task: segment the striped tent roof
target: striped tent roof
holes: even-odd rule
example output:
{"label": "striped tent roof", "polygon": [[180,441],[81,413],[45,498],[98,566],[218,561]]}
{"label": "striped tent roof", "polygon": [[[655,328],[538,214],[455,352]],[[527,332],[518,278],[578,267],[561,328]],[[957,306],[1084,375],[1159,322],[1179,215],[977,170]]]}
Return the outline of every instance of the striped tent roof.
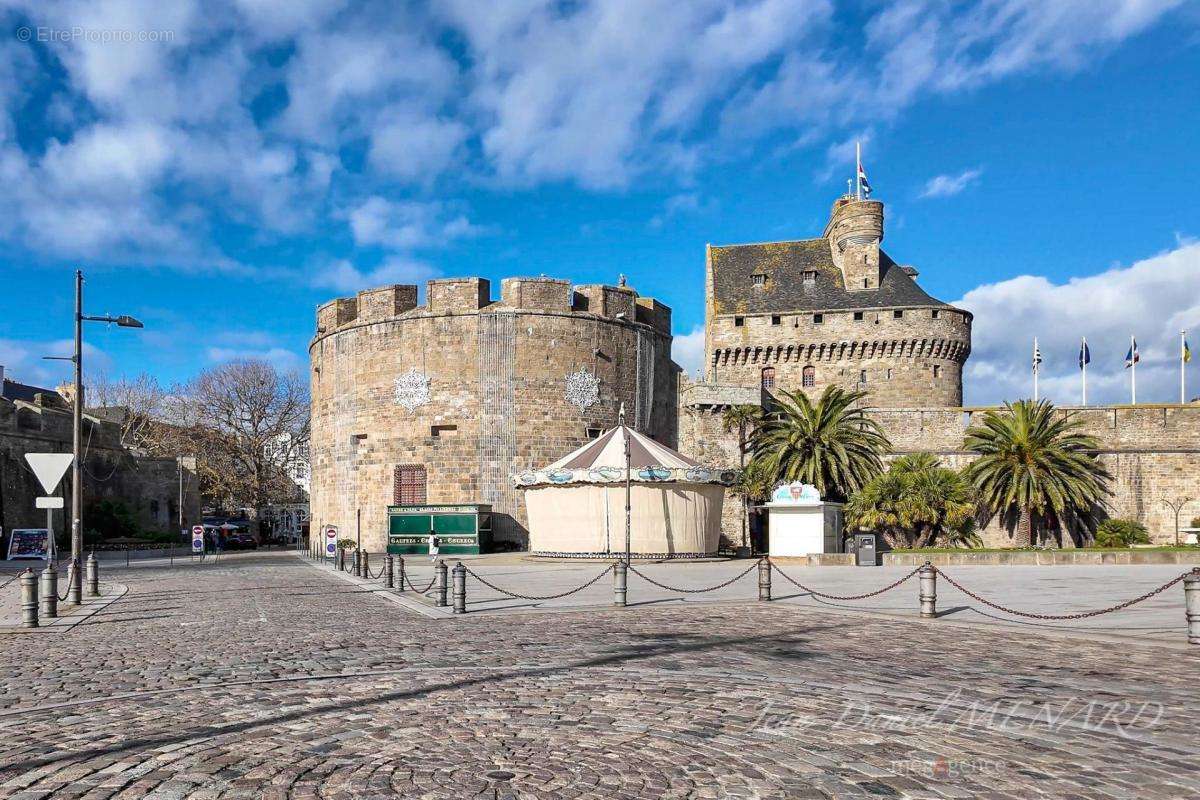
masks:
{"label": "striped tent roof", "polygon": [[614,467],[623,469],[625,465],[624,454],[625,440],[629,442],[630,466],[635,469],[653,466],[674,468],[698,466],[698,463],[636,431],[624,425],[619,425],[548,466],[546,470],[588,469],[604,467]]}

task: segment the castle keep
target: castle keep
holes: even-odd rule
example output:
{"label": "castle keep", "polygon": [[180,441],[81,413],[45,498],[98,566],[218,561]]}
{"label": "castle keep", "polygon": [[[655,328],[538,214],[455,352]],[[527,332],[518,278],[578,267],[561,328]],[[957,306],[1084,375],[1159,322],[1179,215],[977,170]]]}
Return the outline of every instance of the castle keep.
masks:
{"label": "castle keep", "polygon": [[492,299],[489,281],[481,278],[429,280],[425,305],[417,306],[417,286],[390,286],[331,301],[317,309],[317,333],[310,346],[312,390],[312,519],[317,525],[337,524],[342,535],[353,538],[360,509],[364,546],[377,551],[386,545],[388,505],[490,504],[495,539],[525,543],[526,514],[510,475],[551,462],[616,424],[623,404],[628,425],[671,447],[675,445],[678,371],[670,358],[671,310],[623,285],[572,286],[567,281],[544,278],[510,278],[502,281],[500,299]]}
{"label": "castle keep", "polygon": [[870,406],[889,407],[962,405],[962,367],[970,352],[971,314],[934,299],[916,284],[916,269],[896,264],[882,249],[883,203],[842,197],[834,205],[829,224],[822,238],[706,248],[706,328],[707,380],[712,383],[820,393],[828,384],[867,392]]}

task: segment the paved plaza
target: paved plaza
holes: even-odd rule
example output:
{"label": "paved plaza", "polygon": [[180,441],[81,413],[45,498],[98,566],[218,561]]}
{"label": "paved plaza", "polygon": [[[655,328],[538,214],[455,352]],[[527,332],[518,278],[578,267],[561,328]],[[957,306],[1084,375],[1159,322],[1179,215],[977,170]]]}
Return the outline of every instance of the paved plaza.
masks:
{"label": "paved plaza", "polygon": [[[681,598],[630,576],[630,608],[612,609],[610,579],[563,601],[517,601],[471,584],[472,614],[446,617],[408,591],[404,604],[290,553],[232,555],[202,564],[155,562],[106,569],[104,580],[127,588],[124,595],[67,630],[0,634],[5,681],[0,692],[0,798],[562,798],[1178,798],[1200,794],[1195,678],[1198,648],[1183,645],[1182,590],[1177,586],[1127,613],[1125,624],[1108,614],[1103,639],[1086,630],[1052,631],[994,620],[940,585],[940,620],[916,619],[916,579],[855,609],[818,603],[775,578],[776,603],[756,603],[753,573],[718,593]],[[1064,612],[1127,599],[1178,575],[1180,568],[961,568],[950,573],[1004,603]],[[471,567],[497,584],[535,594],[578,585],[605,565],[529,563],[513,557],[473,562]],[[907,570],[785,568],[791,575],[822,590],[844,593],[885,584]],[[740,573],[746,562],[642,567],[660,582],[697,587]],[[413,570],[418,587],[432,574],[427,564]]]}

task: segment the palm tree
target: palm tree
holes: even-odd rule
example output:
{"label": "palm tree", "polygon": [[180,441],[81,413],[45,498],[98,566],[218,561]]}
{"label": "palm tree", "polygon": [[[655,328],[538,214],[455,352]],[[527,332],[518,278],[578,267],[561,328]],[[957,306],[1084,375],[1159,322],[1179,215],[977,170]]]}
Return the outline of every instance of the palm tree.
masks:
{"label": "palm tree", "polygon": [[992,512],[1006,515],[1017,514],[1017,524],[1014,545],[1027,548],[1032,542],[1035,519],[1060,521],[1064,545],[1070,541],[1069,526],[1061,525],[1062,520],[1086,520],[1103,501],[1111,477],[1093,454],[1099,445],[1098,440],[1080,431],[1081,423],[1066,416],[1057,416],[1051,402],[1024,400],[1005,404],[1004,410],[984,412],[980,425],[971,427],[966,433],[964,445],[967,450],[979,454],[979,458],[967,467],[966,474]]}
{"label": "palm tree", "polygon": [[844,509],[851,527],[878,530],[891,547],[925,547],[939,540],[961,543],[972,541],[964,531],[973,520],[977,507],[973,489],[959,473],[942,466],[933,454],[919,452],[894,461],[888,471],[874,478],[860,491],[851,496]]}
{"label": "palm tree", "polygon": [[867,393],[829,385],[815,403],[802,392],[783,391],[776,397],[771,410],[751,436],[753,457],[775,481],[799,481],[813,485],[824,499],[842,500],[858,491],[882,471],[882,456],[890,450],[890,443],[876,422],[868,417],[857,404]]}
{"label": "palm tree", "polygon": [[[763,414],[760,406],[749,404],[732,405],[725,410],[722,416],[722,424],[725,432],[737,431],[738,438],[739,466],[743,478],[747,477],[746,472],[746,457],[750,443],[750,433],[762,422]],[[751,491],[736,491],[742,496],[743,511],[741,520],[742,532],[741,543],[743,547],[748,546],[748,507]],[[752,482],[743,489],[749,489]]]}

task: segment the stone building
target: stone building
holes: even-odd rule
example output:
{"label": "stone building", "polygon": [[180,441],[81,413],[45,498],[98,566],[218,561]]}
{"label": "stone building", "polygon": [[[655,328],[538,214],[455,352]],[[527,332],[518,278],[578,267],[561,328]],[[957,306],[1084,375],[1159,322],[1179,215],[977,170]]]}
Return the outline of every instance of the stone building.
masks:
{"label": "stone building", "polygon": [[971,314],[930,297],[916,282],[916,269],[895,263],[882,249],[883,204],[844,196],[836,202],[822,238],[706,248],[706,374],[711,383],[820,393],[829,384],[868,392],[868,404],[879,407],[957,406],[962,404],[962,367],[970,352]]}
{"label": "stone building", "polygon": [[[740,462],[735,434],[724,431],[720,415],[732,405],[760,404],[781,389],[818,394],[830,383],[867,391],[869,412],[881,425],[898,454],[936,452],[947,466],[959,469],[974,457],[963,449],[964,432],[983,408],[962,408],[962,369],[971,349],[971,314],[931,298],[915,283],[916,269],[899,265],[880,249],[883,233],[883,204],[844,196],[836,202],[822,238],[774,243],[708,247],[706,259],[706,374],[703,382],[680,384],[679,451],[706,463],[734,467]],[[1197,497],[1183,512],[1183,525],[1200,512],[1195,476],[1200,473],[1200,404],[1182,405],[1151,405],[1057,409],[1082,421],[1086,431],[1101,440],[1100,459],[1114,476],[1107,514],[1142,520],[1157,543],[1174,541],[1174,514],[1167,502]],[[727,497],[722,528],[727,541],[738,543],[742,534],[741,502]],[[1011,545],[1012,530],[993,518],[981,532],[988,546]]]}
{"label": "stone building", "polygon": [[675,447],[678,369],[671,360],[671,309],[623,285],[571,286],[569,282],[541,277],[503,279],[499,299],[492,299],[489,281],[478,277],[428,281],[425,305],[417,305],[417,286],[388,286],[333,300],[317,309],[317,332],[310,345],[312,398],[311,517],[315,530],[332,523],[353,539],[360,516],[363,545],[378,552],[386,543],[388,505],[485,503],[492,505],[494,538],[524,544],[526,515],[509,475],[553,461],[616,424],[623,404],[627,424],[669,446]]}
{"label": "stone building", "polygon": [[[140,527],[147,532],[177,531],[182,487],[184,525],[200,521],[199,481],[189,459],[153,458],[136,453],[122,444],[120,425],[86,412],[83,417],[84,465],[83,489],[85,509],[97,499],[121,500],[135,516]],[[44,492],[23,458],[27,452],[71,452],[73,441],[71,408],[59,393],[5,379],[0,366],[0,525],[6,534],[14,528],[43,528],[46,522],[46,512],[35,508],[35,499]],[[70,508],[70,472],[58,489]],[[55,511],[55,531],[67,530],[63,512]]]}

